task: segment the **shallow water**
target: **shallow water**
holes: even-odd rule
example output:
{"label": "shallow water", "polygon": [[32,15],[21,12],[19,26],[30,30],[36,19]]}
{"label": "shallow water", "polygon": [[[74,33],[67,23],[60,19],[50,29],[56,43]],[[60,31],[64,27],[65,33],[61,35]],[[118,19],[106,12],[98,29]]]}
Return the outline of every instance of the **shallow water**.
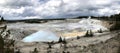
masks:
{"label": "shallow water", "polygon": [[59,38],[59,36],[58,36],[54,33],[48,30],[41,30],[28,36],[23,39],[22,41],[27,42],[33,42],[46,41],[57,41]]}

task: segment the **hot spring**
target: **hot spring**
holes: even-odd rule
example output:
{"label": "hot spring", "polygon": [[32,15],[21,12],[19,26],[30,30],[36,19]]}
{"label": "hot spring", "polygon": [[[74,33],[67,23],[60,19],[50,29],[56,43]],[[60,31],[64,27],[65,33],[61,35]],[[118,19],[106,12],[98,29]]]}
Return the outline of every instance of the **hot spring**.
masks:
{"label": "hot spring", "polygon": [[24,42],[33,42],[46,41],[56,41],[60,38],[57,36],[58,35],[48,30],[41,30],[28,36],[23,39]]}

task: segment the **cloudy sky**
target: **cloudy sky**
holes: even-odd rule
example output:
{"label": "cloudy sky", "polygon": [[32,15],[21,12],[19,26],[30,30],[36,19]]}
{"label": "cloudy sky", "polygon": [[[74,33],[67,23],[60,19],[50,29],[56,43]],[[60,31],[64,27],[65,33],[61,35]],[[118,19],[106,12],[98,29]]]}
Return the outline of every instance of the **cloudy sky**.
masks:
{"label": "cloudy sky", "polygon": [[64,18],[64,17],[67,18],[75,17],[80,16],[86,16],[84,15],[91,16],[98,16],[109,15],[107,16],[114,14],[116,14],[120,12],[120,0],[0,0],[0,15],[4,16],[7,19],[23,19],[38,18]]}

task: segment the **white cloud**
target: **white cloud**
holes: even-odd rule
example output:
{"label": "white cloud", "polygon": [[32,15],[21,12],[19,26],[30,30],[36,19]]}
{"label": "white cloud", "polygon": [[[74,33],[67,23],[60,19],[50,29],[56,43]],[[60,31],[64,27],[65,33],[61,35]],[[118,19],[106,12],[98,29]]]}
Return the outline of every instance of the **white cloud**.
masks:
{"label": "white cloud", "polygon": [[3,0],[1,1],[0,2],[0,14],[4,16],[7,19],[16,19],[33,18],[31,17],[36,18],[58,18],[67,17],[67,18],[79,16],[86,15],[90,16],[88,15],[98,16],[115,14],[120,12],[120,1],[118,0],[18,0],[20,1],[16,0]]}

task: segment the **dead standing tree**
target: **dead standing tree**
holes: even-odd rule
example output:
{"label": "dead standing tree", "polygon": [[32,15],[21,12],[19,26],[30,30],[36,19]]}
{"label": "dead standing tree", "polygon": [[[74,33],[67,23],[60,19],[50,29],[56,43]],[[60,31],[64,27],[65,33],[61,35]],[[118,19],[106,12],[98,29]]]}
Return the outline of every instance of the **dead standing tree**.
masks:
{"label": "dead standing tree", "polygon": [[14,53],[14,43],[16,41],[9,38],[10,36],[10,32],[11,31],[7,30],[7,25],[3,26],[5,27],[0,27],[0,31],[1,29],[0,34],[0,53]]}

